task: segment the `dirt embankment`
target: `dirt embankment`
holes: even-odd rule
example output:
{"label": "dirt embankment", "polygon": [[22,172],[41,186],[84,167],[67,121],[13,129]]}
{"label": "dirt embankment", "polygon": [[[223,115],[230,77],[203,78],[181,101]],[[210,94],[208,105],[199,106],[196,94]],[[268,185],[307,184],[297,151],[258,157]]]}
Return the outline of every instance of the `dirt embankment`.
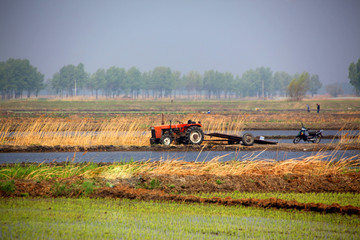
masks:
{"label": "dirt embankment", "polygon": [[[168,193],[175,192],[180,192],[189,194],[203,192],[231,192],[235,191],[244,192],[283,192],[287,193],[291,192],[300,193],[317,192],[315,193],[326,192],[344,192],[360,193],[360,173],[348,173],[350,174],[322,175],[301,175],[297,174],[275,175],[261,175],[255,174],[222,176],[208,175],[176,175],[164,174],[160,175],[150,174],[140,176],[136,184],[149,188],[154,181],[159,183],[158,188],[163,190]],[[128,185],[135,188],[134,181],[121,181],[122,185]]]}
{"label": "dirt embankment", "polygon": [[[231,206],[236,205],[258,207],[263,208],[292,209],[328,213],[353,214],[360,216],[360,208],[353,206],[341,206],[336,203],[329,205],[317,203],[300,203],[294,200],[290,201],[274,198],[259,200],[261,199],[233,199],[229,197],[223,198],[201,198],[190,194],[205,192],[231,192],[235,191],[244,192],[292,192],[299,193],[314,192],[318,193],[323,192],[341,192],[360,193],[360,173],[356,172],[355,173],[328,175],[300,175],[296,174],[280,175],[245,175],[237,176],[193,175],[146,174],[125,179],[115,179],[111,180],[101,179],[96,179],[94,191],[87,196],[95,198],[121,198],[145,200],[173,201],[178,202],[217,204]],[[89,180],[81,177],[73,177],[65,179],[53,179],[45,181],[19,180],[14,181],[15,189],[11,192],[5,192],[0,189],[0,197],[18,197],[22,196],[41,197],[76,197],[83,196],[86,190],[80,187],[84,182]]]}
{"label": "dirt embankment", "polygon": [[147,146],[118,146],[110,145],[80,146],[59,146],[61,145],[51,146],[34,145],[26,146],[0,145],[0,153],[11,152],[96,152],[103,151],[101,152],[122,151],[202,151],[260,151],[264,150],[271,151],[309,151],[332,150],[360,150],[360,144],[314,144],[308,143],[302,144],[282,143],[274,145],[264,145],[256,144],[252,146],[234,145],[202,145],[198,146],[190,145],[177,145],[165,146],[161,145]]}

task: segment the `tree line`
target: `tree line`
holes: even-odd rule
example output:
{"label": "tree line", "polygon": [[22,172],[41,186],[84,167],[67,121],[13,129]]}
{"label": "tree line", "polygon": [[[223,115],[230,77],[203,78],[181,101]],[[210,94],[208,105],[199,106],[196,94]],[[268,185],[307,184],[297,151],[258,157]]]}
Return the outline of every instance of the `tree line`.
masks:
{"label": "tree line", "polygon": [[27,97],[30,97],[32,93],[36,96],[38,95],[39,91],[45,87],[44,82],[44,75],[31,65],[29,60],[25,59],[9,59],[5,62],[0,62],[0,93],[2,99],[21,98],[25,92]]}
{"label": "tree line", "polygon": [[175,98],[179,95],[186,95],[192,98],[200,98],[205,97],[209,99],[252,97],[265,98],[276,96],[289,96],[299,101],[308,90],[315,95],[322,85],[317,74],[311,76],[307,73],[297,74],[293,76],[285,72],[277,72],[273,73],[270,68],[262,67],[246,71],[241,77],[232,75],[232,73],[213,70],[206,71],[202,74],[196,71],[191,71],[185,74],[178,71],[173,71],[169,67],[159,66],[150,71],[142,72],[136,67],[128,69],[113,66],[107,69],[98,69],[95,73],[91,74],[86,73],[83,64],[76,65],[69,65],[62,67],[59,72],[55,73],[53,77],[49,82],[51,89],[61,96],[72,96],[80,94],[81,91],[85,90],[96,96],[116,97],[123,96],[133,98],[159,98],[170,97]]}
{"label": "tree line", "polygon": [[349,72],[348,78],[350,79],[350,84],[354,86],[355,91],[358,96],[360,96],[360,57],[357,62],[358,63],[351,63],[348,68]]}
{"label": "tree line", "polygon": [[133,98],[161,98],[168,97],[175,98],[180,95],[192,98],[224,99],[249,97],[268,98],[275,96],[287,96],[294,100],[301,100],[307,92],[315,95],[322,86],[318,75],[311,75],[306,72],[299,74],[292,75],[286,72],[273,72],[270,68],[262,67],[245,71],[242,76],[234,75],[229,72],[222,72],[214,70],[207,70],[203,74],[194,70],[184,74],[165,66],[159,66],[150,71],[142,72],[134,66],[128,69],[114,66],[107,69],[98,69],[94,74],[87,73],[83,64],[63,66],[60,70],[44,83],[44,75],[31,65],[29,60],[15,59],[10,59],[5,62],[0,62],[0,88],[2,99],[21,98],[25,92],[28,98],[32,94],[37,95],[41,89],[47,88],[62,97],[82,95],[86,93],[97,97],[104,96],[109,98],[123,96]]}

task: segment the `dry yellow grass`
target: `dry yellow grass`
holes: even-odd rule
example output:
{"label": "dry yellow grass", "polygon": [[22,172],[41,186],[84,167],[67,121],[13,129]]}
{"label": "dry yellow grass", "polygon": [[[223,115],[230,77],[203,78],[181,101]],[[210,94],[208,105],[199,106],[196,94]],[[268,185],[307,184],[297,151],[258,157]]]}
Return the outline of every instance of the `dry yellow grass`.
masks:
{"label": "dry yellow grass", "polygon": [[[31,123],[27,123],[19,124],[14,131],[9,131],[14,126],[9,122],[3,124],[1,130],[0,144],[19,145],[41,145],[45,146],[66,145],[85,146],[83,147],[94,145],[146,145],[150,136],[149,131],[144,131],[141,121],[125,121],[127,119],[117,118],[108,121],[92,123],[87,120],[69,121],[54,121],[54,119],[38,119]],[[89,131],[89,124],[97,130],[95,131]]]}
{"label": "dry yellow grass", "polygon": [[265,160],[254,160],[234,161],[222,162],[218,160],[221,156],[206,162],[188,162],[169,159],[164,161],[150,162],[140,162],[129,164],[119,165],[115,167],[111,166],[106,166],[102,167],[100,172],[98,169],[86,171],[82,176],[87,178],[98,177],[106,179],[129,178],[127,177],[148,173],[156,175],[207,175],[207,174],[219,176],[257,175],[289,175],[293,174],[304,175],[333,175],[351,171],[354,166],[359,166],[360,160],[359,155],[348,158],[344,158],[339,161],[334,161],[331,159],[327,161],[330,156],[319,153],[317,155],[301,159],[292,159],[283,161]]}
{"label": "dry yellow grass", "polygon": [[[103,118],[87,117],[76,115],[72,115],[68,118],[44,118],[46,117],[32,118],[0,119],[0,145],[21,145],[25,146],[32,145],[55,146],[73,145],[84,147],[98,145],[135,145],[140,146],[149,145],[150,131],[149,127],[161,124],[161,114],[152,115],[130,114],[116,116],[109,119]],[[341,119],[341,116],[315,115],[310,119],[308,113],[295,114],[289,115],[289,113],[260,113],[252,113],[240,115],[229,115],[207,114],[200,113],[196,114],[173,114],[165,115],[165,124],[169,124],[169,119],[174,124],[181,122],[185,123],[190,119],[197,122],[201,121],[204,132],[220,132],[240,135],[245,128],[254,127],[252,128],[290,129],[285,127],[300,128],[300,122],[302,122],[310,129],[314,129],[319,125],[325,127],[328,125],[334,127],[334,122],[338,121],[344,123],[341,127],[348,129],[358,129],[353,124],[357,121],[350,119]],[[360,136],[353,137],[344,134],[340,139],[340,143],[360,143]]]}
{"label": "dry yellow grass", "polygon": [[287,160],[279,162],[270,160],[266,161],[265,160],[251,161],[233,161],[226,163],[219,162],[216,158],[208,162],[200,163],[193,163],[178,161],[167,161],[160,163],[149,164],[145,167],[142,168],[142,171],[157,174],[198,175],[209,174],[219,176],[248,175],[246,174],[257,175],[280,175],[291,174],[312,175],[335,174],[339,173],[351,164],[349,161],[327,162],[313,158],[308,158],[303,160]]}
{"label": "dry yellow grass", "polygon": [[199,176],[203,175],[224,176],[258,175],[265,176],[302,175],[316,176],[325,175],[335,175],[350,172],[358,172],[360,164],[360,155],[353,156],[348,158],[341,158],[339,161],[334,158],[336,152],[329,154],[324,154],[320,152],[313,156],[299,159],[291,159],[282,161],[268,160],[257,160],[255,155],[251,160],[249,157],[238,160],[223,162],[219,160],[224,156],[217,157],[207,162],[190,162],[182,161],[175,159],[167,159],[153,162],[150,160],[143,162],[117,163],[106,165],[98,165],[93,163],[77,164],[66,164],[62,166],[42,164],[34,165],[23,167],[17,165],[4,167],[0,168],[0,179],[15,179],[20,178],[28,180],[47,179],[56,177],[61,178],[66,178],[74,176],[78,176],[86,178],[98,178],[110,180],[123,179],[127,179],[145,174],[160,175]]}
{"label": "dry yellow grass", "polygon": [[[141,116],[137,117],[119,117],[107,120],[100,121],[91,119],[79,119],[75,117],[71,119],[38,118],[37,120],[20,122],[6,121],[1,124],[0,133],[0,144],[14,145],[16,146],[20,145],[25,146],[32,145],[53,146],[58,145],[62,146],[69,145],[82,146],[84,147],[98,145],[132,145],[143,146],[149,144],[150,132],[150,126],[160,124],[160,118]],[[232,131],[241,132],[243,128],[243,119],[239,117],[237,118],[202,115],[182,115],[179,120],[174,120],[174,116],[167,116],[173,118],[173,123],[180,122],[185,122],[189,119],[202,122],[204,127],[203,131]],[[167,120],[166,124],[169,124]]]}
{"label": "dry yellow grass", "polygon": [[340,135],[339,143],[342,144],[360,144],[360,133],[356,134],[352,134],[352,131],[349,131],[344,134]]}

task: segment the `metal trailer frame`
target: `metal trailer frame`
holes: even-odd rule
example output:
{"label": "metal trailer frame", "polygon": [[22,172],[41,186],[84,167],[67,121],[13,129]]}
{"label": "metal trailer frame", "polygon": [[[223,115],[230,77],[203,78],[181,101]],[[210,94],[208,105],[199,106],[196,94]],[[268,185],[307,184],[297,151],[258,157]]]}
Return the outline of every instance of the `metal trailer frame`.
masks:
{"label": "metal trailer frame", "polygon": [[[235,135],[224,134],[220,133],[207,133],[203,135],[209,136],[212,137],[224,138],[223,139],[205,140],[203,141],[228,141],[229,144],[239,144],[241,143],[247,146],[249,146],[253,145],[253,143],[259,144],[269,144],[274,145],[278,143],[276,142],[264,140],[260,140],[260,138],[259,137],[255,137],[253,141],[254,142],[250,144],[244,144],[243,137]],[[244,135],[249,133],[246,133],[242,136],[246,136]],[[251,133],[250,135],[252,136]]]}

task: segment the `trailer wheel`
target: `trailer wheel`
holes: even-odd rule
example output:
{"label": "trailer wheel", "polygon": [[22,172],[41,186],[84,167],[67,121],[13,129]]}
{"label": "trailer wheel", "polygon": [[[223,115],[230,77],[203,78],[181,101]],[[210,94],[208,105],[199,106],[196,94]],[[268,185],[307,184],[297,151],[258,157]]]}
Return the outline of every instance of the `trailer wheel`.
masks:
{"label": "trailer wheel", "polygon": [[186,139],[187,143],[189,143],[195,145],[199,145],[203,142],[204,138],[204,134],[200,127],[196,127],[198,126],[195,126],[188,128],[186,132]]}
{"label": "trailer wheel", "polygon": [[167,133],[163,134],[163,135],[160,140],[161,144],[168,146],[172,143],[173,140],[171,136]]}
{"label": "trailer wheel", "polygon": [[254,136],[250,133],[245,133],[244,135],[243,133],[242,139],[243,145],[248,146],[252,146],[254,143]]}

